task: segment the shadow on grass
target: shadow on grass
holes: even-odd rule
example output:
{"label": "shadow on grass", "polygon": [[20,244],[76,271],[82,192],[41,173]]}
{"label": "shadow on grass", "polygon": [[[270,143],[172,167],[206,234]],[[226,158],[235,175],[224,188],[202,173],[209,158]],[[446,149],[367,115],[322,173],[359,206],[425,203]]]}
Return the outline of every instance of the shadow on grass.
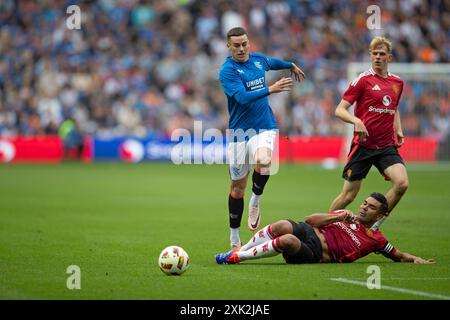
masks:
{"label": "shadow on grass", "polygon": [[259,266],[257,265],[266,266],[272,265],[276,266],[280,266],[284,265],[289,266],[333,266],[356,265],[377,265],[382,264],[380,265],[388,264],[397,265],[398,263],[391,261],[387,260],[385,261],[364,261],[349,263],[322,263],[300,264],[288,264],[284,262],[251,262],[247,261],[236,264],[239,266],[243,266],[247,265],[252,266]]}

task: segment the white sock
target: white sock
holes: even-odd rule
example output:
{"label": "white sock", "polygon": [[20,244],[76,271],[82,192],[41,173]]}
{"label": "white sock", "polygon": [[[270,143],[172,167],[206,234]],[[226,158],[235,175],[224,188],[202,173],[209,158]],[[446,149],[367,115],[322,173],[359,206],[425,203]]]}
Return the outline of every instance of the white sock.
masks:
{"label": "white sock", "polygon": [[252,194],[252,195],[250,199],[249,204],[251,206],[259,206],[259,203],[261,195],[257,195],[253,193]]}
{"label": "white sock", "polygon": [[275,238],[275,239],[267,241],[243,252],[242,249],[236,253],[238,256],[240,261],[263,258],[274,256],[282,252],[279,248],[279,238]]}
{"label": "white sock", "polygon": [[385,221],[387,217],[382,217],[382,218],[375,222],[370,229],[374,231],[378,230],[383,222]]}
{"label": "white sock", "polygon": [[240,250],[245,251],[249,249],[273,239],[277,237],[272,233],[270,224],[259,231],[255,233],[255,235],[249,240],[247,244],[245,244]]}
{"label": "white sock", "polygon": [[237,228],[230,228],[230,242],[240,243],[239,227]]}

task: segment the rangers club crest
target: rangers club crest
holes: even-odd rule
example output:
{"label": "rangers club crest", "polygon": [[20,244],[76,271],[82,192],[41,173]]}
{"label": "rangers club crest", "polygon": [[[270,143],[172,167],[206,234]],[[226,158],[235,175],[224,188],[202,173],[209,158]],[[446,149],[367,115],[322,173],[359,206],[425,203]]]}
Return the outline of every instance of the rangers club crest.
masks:
{"label": "rangers club crest", "polygon": [[255,61],[257,62],[254,62],[254,64],[258,69],[262,69],[262,66],[260,62],[259,61]]}

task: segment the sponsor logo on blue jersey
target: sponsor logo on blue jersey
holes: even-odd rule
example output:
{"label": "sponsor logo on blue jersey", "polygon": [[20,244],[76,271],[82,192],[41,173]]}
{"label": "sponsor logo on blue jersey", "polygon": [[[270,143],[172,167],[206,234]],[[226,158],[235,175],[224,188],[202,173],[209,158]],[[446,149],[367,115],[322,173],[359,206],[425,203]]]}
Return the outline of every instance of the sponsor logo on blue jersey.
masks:
{"label": "sponsor logo on blue jersey", "polygon": [[251,90],[255,90],[263,88],[265,84],[265,78],[263,77],[261,77],[254,80],[248,81],[246,83],[247,88],[248,88]]}

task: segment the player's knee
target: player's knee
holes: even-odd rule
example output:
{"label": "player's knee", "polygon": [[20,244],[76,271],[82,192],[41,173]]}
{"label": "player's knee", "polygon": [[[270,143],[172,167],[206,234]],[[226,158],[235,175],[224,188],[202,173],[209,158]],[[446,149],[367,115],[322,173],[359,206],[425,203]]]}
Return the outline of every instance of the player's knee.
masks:
{"label": "player's knee", "polygon": [[256,157],[256,166],[260,168],[265,168],[270,166],[271,164],[271,157],[267,156]]}
{"label": "player's knee", "polygon": [[297,237],[292,234],[285,234],[279,238],[280,240],[280,247],[281,247],[283,251],[291,252],[295,252],[299,250],[301,245],[300,241]]}
{"label": "player's knee", "polygon": [[292,224],[289,221],[285,220],[281,220],[276,222],[271,225],[270,229],[275,236],[279,236],[288,234],[292,234],[293,230]]}
{"label": "player's knee", "polygon": [[231,196],[234,198],[239,199],[244,197],[245,191],[246,190],[237,187],[236,188],[232,188],[231,191]]}
{"label": "player's knee", "polygon": [[236,198],[240,198],[244,197],[246,185],[246,182],[244,181],[233,181],[231,185],[230,192],[232,197]]}

